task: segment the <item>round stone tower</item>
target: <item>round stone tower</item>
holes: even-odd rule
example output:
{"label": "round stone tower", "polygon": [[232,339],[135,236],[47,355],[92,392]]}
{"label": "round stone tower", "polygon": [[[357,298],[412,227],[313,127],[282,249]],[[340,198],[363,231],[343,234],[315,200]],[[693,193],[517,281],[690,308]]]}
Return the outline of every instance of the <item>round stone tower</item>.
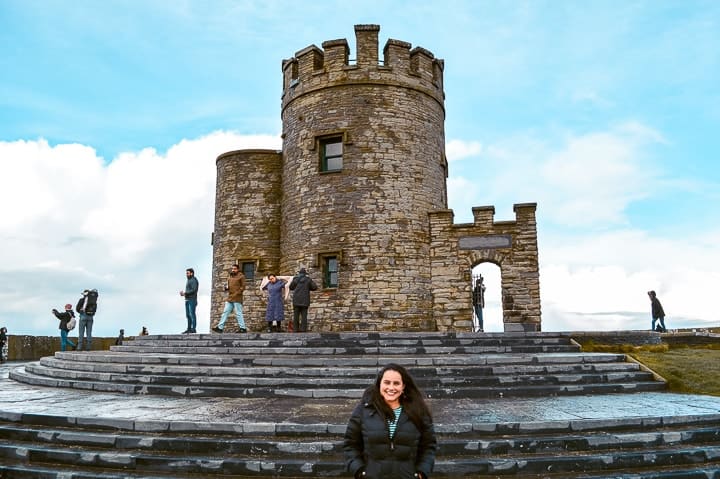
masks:
{"label": "round stone tower", "polygon": [[310,314],[312,330],[435,330],[431,284],[429,212],[447,208],[444,120],[443,63],[426,50],[398,40],[387,40],[382,61],[378,61],[378,25],[355,25],[357,58],[351,62],[346,39],[325,41],[320,49],[312,44],[283,62],[282,122],[283,126],[282,194],[280,232],[280,274],[292,273],[305,266],[320,288],[313,296]]}
{"label": "round stone tower", "polygon": [[[224,289],[231,264],[239,264],[249,278],[244,299],[244,307],[249,311],[264,311],[262,298],[255,284],[260,281],[252,277],[262,270],[270,272],[278,270],[281,253],[280,248],[280,222],[282,153],[274,150],[241,150],[228,152],[219,156],[216,161],[217,170],[216,191],[211,302],[211,327],[217,326],[226,296]],[[229,332],[236,332],[238,327],[232,312],[225,329]]]}

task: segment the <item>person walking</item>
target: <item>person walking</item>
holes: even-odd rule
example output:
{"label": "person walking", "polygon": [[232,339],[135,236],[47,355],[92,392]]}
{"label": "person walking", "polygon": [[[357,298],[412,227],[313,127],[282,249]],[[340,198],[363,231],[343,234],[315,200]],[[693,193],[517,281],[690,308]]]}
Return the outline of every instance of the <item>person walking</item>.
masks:
{"label": "person walking", "polygon": [[298,273],[291,282],[289,288],[293,293],[293,329],[297,332],[307,332],[307,316],[310,303],[310,291],[314,291],[318,289],[316,283],[309,277],[305,268],[301,268]]}
{"label": "person walking", "polygon": [[342,446],[347,470],[357,479],[402,479],[411,478],[428,479],[433,469],[437,445],[431,413],[412,377],[404,367],[396,364],[389,364],[380,371],[374,382],[365,392],[363,398],[353,411],[346,429]]}
{"label": "person walking", "polygon": [[282,322],[284,318],[284,309],[285,289],[287,284],[286,280],[280,279],[274,274],[268,274],[268,281],[263,288],[268,294],[268,299],[266,312],[267,332],[282,332]]}
{"label": "person walking", "polygon": [[77,350],[83,350],[83,344],[85,344],[85,350],[91,350],[92,338],[92,332],[95,315],[97,311],[97,302],[99,294],[97,289],[86,290],[82,291],[82,295],[76,306],[76,311],[79,315],[78,330],[78,339]]}
{"label": "person walking", "polygon": [[185,308],[187,323],[187,329],[182,334],[196,333],[196,322],[197,296],[199,288],[199,283],[195,276],[194,269],[192,268],[186,268],[186,285],[184,291],[180,291],[180,295],[184,297],[185,301]]}
{"label": "person walking", "polygon": [[223,291],[227,292],[227,297],[221,318],[217,326],[212,328],[213,332],[223,333],[226,322],[230,313],[234,310],[240,333],[246,333],[247,331],[243,311],[243,296],[246,285],[246,279],[243,273],[240,272],[238,264],[232,264],[230,272]]}
{"label": "person walking", "polygon": [[667,330],[664,321],[665,313],[661,304],[656,295],[656,291],[652,290],[648,292],[651,303],[651,311],[652,319],[651,330],[656,332],[656,321],[659,321],[659,332],[667,332]]}
{"label": "person walking", "polygon": [[119,334],[115,342],[115,345],[123,345],[124,339],[124,329],[120,329],[119,332]]}
{"label": "person walking", "polygon": [[72,304],[66,304],[64,312],[59,312],[55,309],[52,309],[52,313],[60,320],[59,327],[61,339],[61,351],[65,351],[68,345],[74,349],[78,346],[67,337],[70,330],[68,323],[75,318],[75,316],[72,310]]}

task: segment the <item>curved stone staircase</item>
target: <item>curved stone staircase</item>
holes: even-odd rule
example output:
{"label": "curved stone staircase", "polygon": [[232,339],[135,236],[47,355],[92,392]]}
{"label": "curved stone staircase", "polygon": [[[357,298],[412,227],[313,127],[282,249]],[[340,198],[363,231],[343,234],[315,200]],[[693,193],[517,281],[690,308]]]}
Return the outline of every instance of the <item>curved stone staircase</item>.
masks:
{"label": "curved stone staircase", "polygon": [[[344,477],[341,444],[349,410],[381,366],[391,361],[407,365],[438,411],[435,419],[440,447],[433,477],[500,478],[720,478],[720,411],[695,415],[669,404],[657,414],[632,417],[610,398],[605,405],[610,413],[578,419],[573,407],[593,408],[605,398],[623,397],[625,402],[663,403],[665,384],[633,362],[626,362],[624,355],[582,353],[568,335],[543,333],[511,334],[396,333],[278,334],[146,336],[106,352],[66,352],[11,370],[10,377],[34,385],[68,388],[83,399],[121,397],[98,407],[108,409],[103,417],[88,417],[76,410],[69,417],[60,403],[57,414],[0,411],[0,478],[247,478],[258,477],[291,478]],[[272,413],[241,421],[208,421],[206,417],[195,420],[191,409],[182,420],[162,417],[163,402],[188,400],[197,405],[220,397],[261,408],[266,401],[289,409],[299,403],[316,403],[328,409],[315,417],[270,420]],[[122,403],[122,397],[138,398],[152,394],[159,414],[154,420],[114,418],[112,408]],[[489,420],[471,410],[485,407],[512,408],[513,402],[530,401],[516,421]],[[566,404],[562,419],[540,420],[542,408],[555,408],[554,400]],[[124,392],[123,397],[95,392]],[[705,411],[720,403],[711,401]]]}
{"label": "curved stone staircase", "polygon": [[11,378],[29,384],[135,394],[205,397],[285,397],[325,398],[334,397],[359,398],[383,365],[393,362],[409,367],[425,393],[432,398],[473,398],[562,395],[663,390],[665,384],[621,354],[582,353],[567,335],[543,333],[512,334],[394,333],[251,334],[140,336],[130,343],[104,352],[59,352],[11,373]]}
{"label": "curved stone staircase", "polygon": [[[264,477],[289,478],[344,477],[341,444],[344,425],[320,424],[246,424],[242,426],[215,424],[212,428],[157,422],[113,425],[111,420],[78,422],[45,416],[29,416],[10,422],[0,422],[0,478],[121,478]],[[641,419],[502,424],[437,424],[440,447],[433,477],[449,478],[462,477],[479,479],[505,477],[542,478],[720,478],[720,415],[703,417],[648,417]]]}

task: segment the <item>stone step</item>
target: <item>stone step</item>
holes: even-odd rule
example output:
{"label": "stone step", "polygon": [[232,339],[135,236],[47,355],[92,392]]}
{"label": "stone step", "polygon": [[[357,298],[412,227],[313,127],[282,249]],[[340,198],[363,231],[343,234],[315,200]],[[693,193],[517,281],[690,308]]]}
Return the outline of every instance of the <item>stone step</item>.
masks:
{"label": "stone step", "polygon": [[[107,362],[103,356],[85,356],[82,361],[71,355],[64,354],[40,358],[40,364],[49,368],[112,373],[155,374],[225,376],[229,375],[273,377],[277,376],[292,377],[310,377],[321,376],[374,378],[381,364],[385,364],[386,358],[378,358],[375,364],[369,367],[354,365],[350,367],[337,364],[333,367],[303,366],[303,359],[298,359],[296,367],[256,366],[233,365],[209,366],[204,364],[204,358],[198,358],[198,365],[186,361],[182,364],[161,365],[135,362],[136,357],[114,356],[115,362]],[[629,371],[639,371],[640,367],[637,363],[621,362],[625,357],[614,355],[605,357],[576,355],[577,362],[554,362],[542,364],[542,357],[537,361],[518,365],[512,356],[499,356],[512,364],[491,363],[483,365],[474,365],[463,360],[456,366],[449,364],[442,366],[427,366],[414,364],[416,358],[394,358],[395,362],[399,362],[413,367],[413,376],[417,378],[428,377],[444,377],[457,376],[461,377],[518,374],[571,374],[594,373],[613,373]]]}
{"label": "stone step", "polygon": [[[276,424],[272,425],[273,430],[279,430],[283,433],[270,435],[265,433],[207,434],[179,435],[171,433],[124,433],[93,429],[64,429],[7,423],[0,423],[0,441],[29,444],[107,448],[118,450],[136,450],[199,454],[250,454],[270,457],[298,455],[302,456],[342,454],[341,444],[344,425],[328,427],[324,425],[294,425],[294,430],[287,425],[284,431]],[[459,435],[438,433],[439,457],[483,457],[514,454],[545,454],[553,452],[573,453],[636,449],[718,443],[720,439],[719,423],[695,426],[691,425],[654,428],[643,431],[615,431],[591,430],[584,433],[575,432],[562,434],[539,430],[534,434],[517,434],[511,437],[481,433]]]}
{"label": "stone step", "polygon": [[521,365],[584,364],[625,362],[625,354],[601,353],[545,353],[477,355],[473,354],[405,355],[367,354],[345,357],[328,356],[319,353],[312,355],[272,355],[268,353],[260,355],[242,353],[186,354],[165,352],[137,353],[98,351],[86,352],[66,351],[55,353],[55,358],[67,361],[156,365],[169,364],[173,365],[236,366],[319,367],[381,367],[391,362],[410,367],[437,366],[476,366],[487,365],[498,366]]}
{"label": "stone step", "polygon": [[[22,368],[17,368],[10,373],[10,378],[32,385],[81,389],[106,392],[119,392],[127,394],[152,394],[169,396],[206,397],[287,397],[310,398],[360,398],[365,388],[350,388],[328,387],[320,381],[316,388],[308,388],[307,384],[297,388],[281,386],[258,386],[246,387],[239,385],[216,386],[199,384],[189,384],[166,385],[151,383],[129,383],[72,379],[65,379],[34,374]],[[528,397],[563,395],[620,393],[664,390],[666,386],[664,382],[651,382],[567,384],[515,385],[488,387],[473,385],[469,387],[442,387],[426,389],[425,393],[430,397],[439,398],[463,398]]]}
{"label": "stone step", "polygon": [[[198,475],[177,475],[177,473],[171,475],[159,474],[135,474],[127,472],[95,472],[87,473],[79,471],[75,468],[58,470],[58,467],[28,467],[20,465],[0,465],[0,472],[6,473],[5,477],[16,479],[85,479],[126,479],[130,478],[177,479],[188,477],[198,478]],[[664,468],[654,471],[615,471],[610,475],[603,473],[598,475],[594,474],[548,475],[523,475],[527,479],[574,479],[578,478],[589,479],[720,479],[720,468],[685,467],[680,466],[672,468]],[[252,475],[223,475],[222,477],[229,479],[255,479],[259,477],[278,477],[270,474],[263,475],[261,471]],[[498,479],[498,475],[463,474],[449,477],[463,477],[467,479]],[[433,477],[444,477],[433,473]],[[345,475],[341,477],[349,477]]]}
{"label": "stone step", "polygon": [[[211,371],[203,371],[198,368],[189,368],[185,375],[161,374],[139,374],[63,369],[54,367],[51,361],[46,361],[40,364],[29,364],[24,367],[26,371],[33,374],[61,379],[166,385],[181,385],[239,387],[288,387],[312,389],[329,387],[365,389],[375,374],[359,377],[335,376],[334,372],[325,370],[321,371],[315,376],[287,376],[280,374],[271,376],[249,375],[231,375],[225,371],[220,375],[213,375]],[[600,373],[580,372],[569,374],[520,374],[493,375],[491,371],[484,372],[489,375],[472,374],[458,375],[444,375],[416,374],[415,378],[419,386],[424,390],[449,387],[472,387],[480,384],[486,387],[558,384],[626,383],[631,382],[654,381],[651,373],[637,370]]]}
{"label": "stone step", "polygon": [[[343,474],[344,465],[338,454],[333,454],[331,458],[318,458],[310,455],[300,459],[288,458],[287,453],[270,458],[261,455],[242,457],[238,453],[231,456],[196,455],[174,451],[168,454],[116,450],[108,451],[91,447],[70,448],[46,445],[14,444],[0,444],[0,456],[3,464],[23,464],[34,465],[52,464],[57,467],[82,465],[83,469],[93,469],[99,472],[112,470],[146,474],[172,474],[176,477],[184,477],[197,473],[204,477],[232,475],[249,476],[261,473],[275,477],[303,477],[338,476]],[[656,471],[661,467],[689,466],[694,471],[700,463],[705,468],[720,467],[720,445],[705,445],[645,449],[641,450],[618,450],[599,454],[575,453],[529,454],[466,458],[454,458],[438,457],[432,477],[488,476],[541,475],[548,477],[554,475],[580,472],[613,474],[619,471],[640,471],[648,468]]]}
{"label": "stone step", "polygon": [[138,345],[111,346],[111,351],[118,352],[151,354],[155,353],[186,354],[228,354],[259,355],[345,355],[349,356],[370,354],[397,355],[422,354],[432,355],[445,354],[471,354],[475,355],[490,354],[520,354],[577,352],[577,347],[572,345],[540,345],[456,346],[445,347],[441,346],[388,346],[366,347],[291,347],[250,345],[244,346],[223,345],[213,346],[190,345],[182,346],[166,346]]}
{"label": "stone step", "polygon": [[515,337],[503,335],[492,337],[474,335],[465,337],[445,336],[428,337],[424,336],[395,338],[382,336],[374,338],[360,337],[335,337],[327,335],[308,336],[295,334],[286,335],[278,334],[257,335],[249,334],[236,334],[176,336],[168,335],[135,337],[131,340],[127,340],[125,345],[158,346],[189,346],[197,345],[201,346],[262,347],[321,347],[331,344],[336,347],[448,347],[483,346],[574,345],[568,336],[553,337],[548,335],[532,337],[520,336]]}

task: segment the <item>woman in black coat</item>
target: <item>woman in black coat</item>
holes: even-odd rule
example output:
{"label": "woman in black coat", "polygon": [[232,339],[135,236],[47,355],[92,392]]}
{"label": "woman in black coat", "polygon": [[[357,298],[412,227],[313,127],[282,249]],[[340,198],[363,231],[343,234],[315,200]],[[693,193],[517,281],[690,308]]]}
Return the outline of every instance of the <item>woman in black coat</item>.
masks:
{"label": "woman in black coat", "polygon": [[393,363],[383,368],[378,375],[373,385],[368,388],[362,400],[353,411],[346,430],[343,446],[347,469],[355,478],[378,479],[427,479],[433,468],[437,446],[432,419],[430,411],[413,379],[404,367]]}

